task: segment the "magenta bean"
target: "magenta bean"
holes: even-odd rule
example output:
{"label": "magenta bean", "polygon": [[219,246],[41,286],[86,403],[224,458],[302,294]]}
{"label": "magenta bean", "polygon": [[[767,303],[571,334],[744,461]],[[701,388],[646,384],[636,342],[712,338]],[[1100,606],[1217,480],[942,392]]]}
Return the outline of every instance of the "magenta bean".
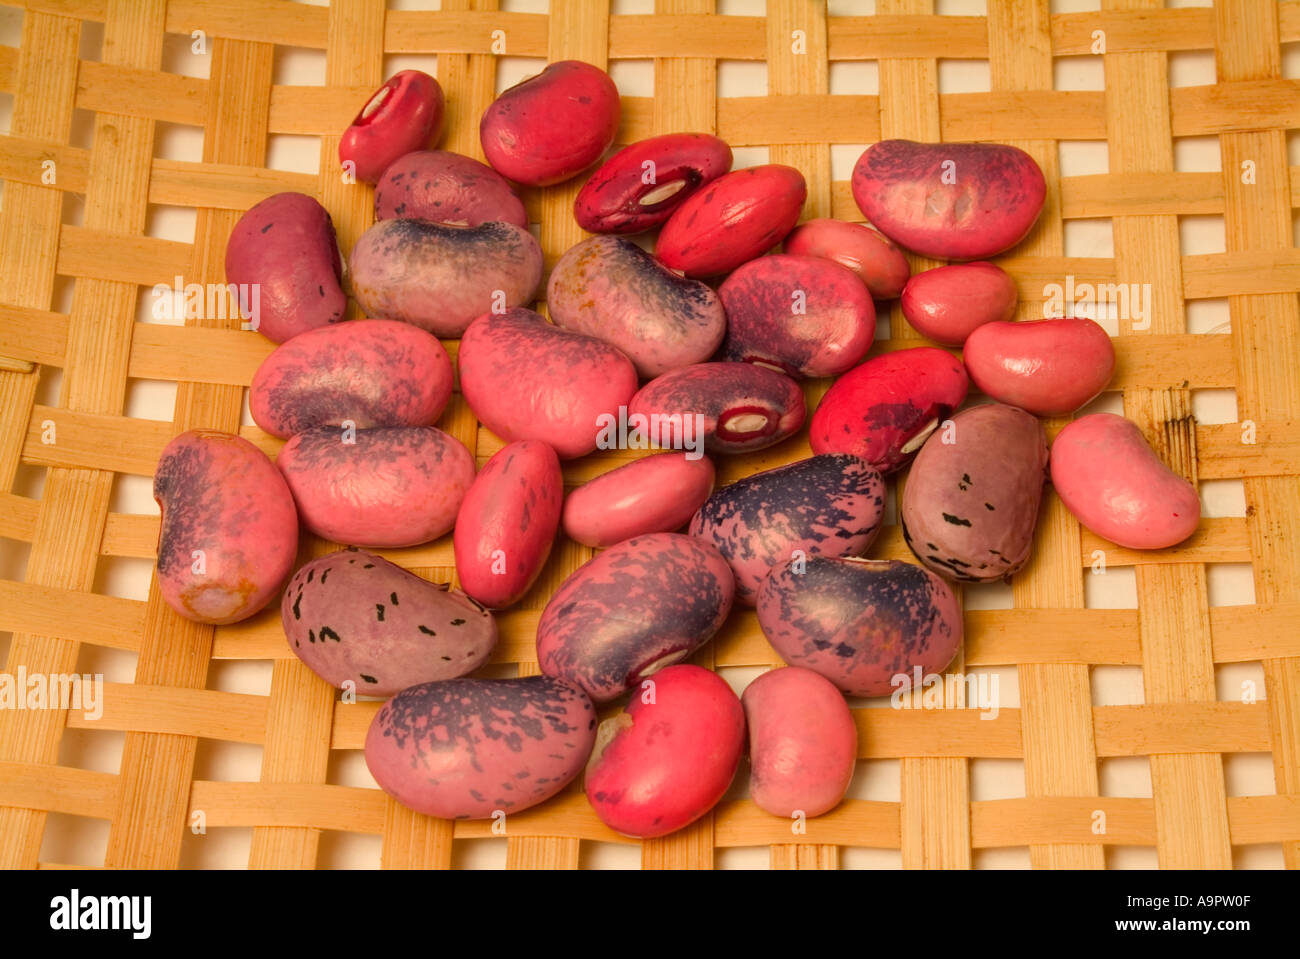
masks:
{"label": "magenta bean", "polygon": [[913,462],[901,500],[900,515],[905,541],[927,567],[956,581],[971,582],[1007,581],[1029,560],[1048,461],[1046,438],[1040,421],[1024,410],[999,404],[973,407],[956,415],[948,426],[927,441]]}
{"label": "magenta bean", "polygon": [[319,427],[296,435],[282,448],[277,462],[294,496],[303,525],[317,535],[339,543],[365,547],[394,548],[418,545],[436,539],[452,529],[460,504],[475,476],[474,458],[458,440],[432,426],[358,429]]}
{"label": "magenta bean", "polygon": [[971,260],[982,259],[1006,251],[1024,239],[1036,222],[1045,200],[1046,190],[1044,175],[1034,159],[1020,149],[1005,145],[981,143],[921,143],[905,140],[884,140],[866,149],[858,161],[850,180],[854,199],[871,224],[900,245],[919,254],[940,259]]}
{"label": "magenta bean", "polygon": [[1131,549],[1163,549],[1177,545],[1195,533],[1200,519],[1200,503],[1196,487],[1166,466],[1149,445],[1138,426],[1116,414],[1101,413],[1084,416],[1066,425],[1058,434],[1051,448],[1051,480],[1064,505],[1087,529],[1112,542]]}
{"label": "magenta bean", "polygon": [[810,426],[810,445],[814,453],[843,452],[859,455],[884,473],[891,473],[909,462],[929,434],[963,402],[968,388],[968,377],[961,362],[943,350],[926,346],[879,355],[850,371],[832,385],[813,414]]}
{"label": "magenta bean", "polygon": [[250,318],[254,329],[279,344],[302,332],[342,320],[347,300],[341,285],[341,260],[334,227],[328,212],[314,199],[301,193],[286,192],[267,197],[242,215],[231,233],[226,249],[225,268],[227,282],[235,286],[241,315]]}
{"label": "magenta bean", "polygon": [[967,338],[962,357],[973,383],[989,397],[1041,416],[1058,416],[1073,412],[1097,397],[1111,380],[1117,358],[1109,335],[1099,324],[1087,318],[1064,318],[1022,322],[992,322],[978,328]]}
{"label": "magenta bean", "polygon": [[415,151],[398,158],[384,171],[375,188],[374,203],[375,219],[412,218],[472,227],[491,221],[503,221],[527,230],[528,222],[524,206],[506,180],[488,166],[469,157],[446,151]]}
{"label": "magenta bean", "polygon": [[558,326],[600,338],[622,350],[633,362],[642,377],[651,378],[667,371],[707,360],[717,349],[726,331],[727,317],[718,295],[707,284],[676,275],[628,239],[601,236],[587,239],[566,251],[550,274],[546,303],[552,320]]}
{"label": "magenta bean", "polygon": [[795,226],[807,194],[806,182],[799,171],[789,166],[771,164],[731,172],[717,179],[682,202],[662,228],[656,244],[655,253],[665,265],[693,277],[707,277],[726,273],[778,244]]}
{"label": "magenta bean", "polygon": [[848,695],[866,697],[890,695],[897,686],[893,677],[912,675],[917,666],[926,674],[943,672],[956,655],[964,638],[960,603],[944,580],[918,565],[891,560],[876,561],[814,557],[801,569],[794,560],[774,569],[760,589],[757,608],[758,622],[769,642],[786,663],[819,673]]}
{"label": "magenta bean", "polygon": [[668,532],[680,529],[709,496],[715,479],[715,468],[707,457],[692,458],[688,452],[669,452],[650,455],[601,475],[572,491],[565,500],[562,517],[564,531],[572,540],[596,548],[605,548],[627,539],[649,533]]}
{"label": "magenta bean", "polygon": [[838,375],[858,364],[868,352],[875,335],[875,309],[869,290],[852,271],[833,262],[809,256],[774,254],[749,261],[734,271],[718,289],[727,317],[727,333],[722,353],[723,359],[769,365],[790,375],[804,377],[826,377]]}
{"label": "magenta bean", "polygon": [[691,537],[671,532],[634,537],[601,553],[570,575],[547,603],[537,627],[537,655],[543,673],[578,684],[596,703],[616,698],[665,666],[682,660],[708,641],[725,621],[733,601],[734,585],[728,564],[714,548]]}
{"label": "magenta bean", "polygon": [[757,806],[774,815],[789,818],[800,815],[811,818],[832,810],[845,796],[856,768],[858,737],[854,717],[839,689],[821,674],[805,668],[791,666],[765,672],[746,687],[741,698],[748,730],[751,773],[749,794]]}
{"label": "magenta bean", "polygon": [[258,426],[272,435],[286,438],[314,427],[350,423],[357,427],[430,425],[438,419],[451,397],[453,382],[451,361],[437,338],[404,322],[362,320],[311,330],[278,347],[261,364],[254,375],[249,394],[250,413]]}
{"label": "magenta bean", "polygon": [[881,473],[860,458],[845,454],[824,454],[746,477],[714,492],[691,520],[690,534],[715,547],[728,560],[736,579],[736,599],[752,607],[760,584],[772,567],[797,554],[843,556],[864,554],[878,535],[884,506],[885,486]]}
{"label": "magenta bean", "polygon": [[258,612],[270,602],[291,570],[298,544],[298,521],[289,489],[271,461],[254,445],[235,435],[213,430],[192,430],[174,437],[162,452],[155,471],[153,494],[162,514],[157,551],[157,576],[162,598],[181,616],[198,622],[219,625],[241,621]]}
{"label": "magenta bean", "polygon": [[473,319],[491,310],[501,311],[531,302],[541,281],[542,254],[538,243],[527,230],[504,222],[487,222],[474,227],[461,227],[421,220],[399,218],[377,222],[358,239],[350,258],[351,281],[354,297],[370,316],[410,323],[441,337],[460,337]]}
{"label": "magenta bean", "polygon": [[554,450],[542,441],[528,440],[509,444],[494,455],[480,471],[461,504],[454,533],[455,564],[462,588],[477,601],[493,609],[509,606],[521,599],[533,584],[549,556],[559,524],[562,506],[563,482],[559,460]]}
{"label": "magenta bean", "polygon": [[629,403],[629,417],[644,416],[651,435],[659,437],[659,445],[682,449],[702,444],[708,452],[726,454],[750,452],[773,446],[797,432],[805,422],[806,412],[803,393],[795,381],[779,371],[747,363],[715,362],[691,365],[665,374],[644,385]]}
{"label": "magenta bean", "polygon": [[437,141],[442,129],[445,112],[444,92],[435,78],[418,70],[404,70],[396,74],[373,94],[341,137],[339,148],[340,163],[353,163],[356,179],[373,185],[394,161],[406,154],[424,148]]}
{"label": "magenta bean", "polygon": [[615,153],[594,173],[575,198],[575,219],[583,229],[597,233],[631,234],[643,232],[663,224],[678,206],[699,189],[729,171],[732,163],[732,151],[726,142],[714,136],[696,133],[675,133],[642,140]]}
{"label": "magenta bean", "polygon": [[486,819],[521,812],[556,795],[582,771],[595,739],[596,719],[592,704],[582,692],[569,684],[540,675],[514,679],[456,679],[424,683],[401,691],[381,707],[368,729],[364,751],[366,765],[380,787],[401,804],[417,812],[445,819]]}
{"label": "magenta bean", "polygon": [[455,678],[470,673],[486,662],[498,639],[497,625],[489,612],[461,591],[428,581],[376,555],[350,548],[327,555],[301,566],[290,581],[281,600],[281,620],[290,649],[315,673],[336,688],[350,682],[354,693],[386,697],[417,683]]}
{"label": "magenta bean", "polygon": [[1012,320],[1019,300],[1015,280],[993,263],[978,261],[946,266],[924,271],[910,278],[902,292],[900,304],[904,316],[913,328],[935,342],[950,346],[961,346],[975,329],[987,323]]}
{"label": "magenta bean", "polygon": [[526,79],[500,94],[485,111],[480,122],[480,138],[487,160],[496,171],[513,181],[532,186],[545,186],[565,181],[596,163],[614,141],[622,111],[618,90],[606,72],[582,61],[568,60],[549,64],[541,74]]}
{"label": "magenta bean", "polygon": [[745,717],[741,703],[726,682],[709,670],[684,663],[664,670],[653,679],[653,697],[647,691],[633,697],[622,713],[601,723],[584,782],[587,798],[599,818],[614,831],[637,838],[653,838],[674,832],[701,818],[723,798],[735,776],[745,745]]}
{"label": "magenta bean", "polygon": [[637,377],[631,361],[616,348],[593,337],[560,329],[529,310],[515,309],[502,315],[484,314],[467,329],[461,341],[458,358],[462,395],[480,421],[504,440],[538,439],[549,443],[562,459],[572,459],[594,451],[605,417],[615,417],[636,391]]}
{"label": "magenta bean", "polygon": [[902,251],[889,238],[865,225],[830,219],[812,219],[795,228],[785,239],[784,249],[787,254],[815,256],[833,261],[853,271],[866,285],[874,299],[889,300],[900,296],[910,275],[910,266]]}

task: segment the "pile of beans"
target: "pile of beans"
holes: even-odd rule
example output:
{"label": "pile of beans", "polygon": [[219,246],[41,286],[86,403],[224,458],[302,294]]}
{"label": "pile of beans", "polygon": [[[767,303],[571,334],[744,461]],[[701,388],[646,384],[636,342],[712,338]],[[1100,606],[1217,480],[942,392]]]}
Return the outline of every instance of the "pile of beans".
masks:
{"label": "pile of beans", "polygon": [[[1084,416],[1064,427],[1050,449],[1040,417],[1070,415],[1105,390],[1116,364],[1110,337],[1091,319],[1016,321],[1017,285],[989,259],[1013,247],[1033,229],[1045,199],[1044,175],[1028,154],[1007,145],[883,142],[866,149],[852,174],[853,196],[874,227],[819,218],[796,226],[807,192],[800,171],[776,163],[733,171],[730,146],[709,134],[677,133],[645,140],[607,156],[619,125],[620,97],[606,73],[585,63],[564,61],[506,91],[483,113],[480,138],[490,165],[435,149],[445,109],[438,81],[415,70],[398,73],[367,102],[341,140],[340,162],[374,190],[376,222],[343,257],[329,215],[313,198],[288,192],[262,201],[240,218],[226,250],[227,281],[260,286],[259,332],[278,344],[251,382],[250,413],[264,431],[287,440],[275,463],[238,436],[198,429],[176,437],[161,455],[154,486],[162,517],[157,566],[161,595],[183,617],[220,625],[251,617],[278,596],[289,648],[329,684],[387,698],[366,736],[365,759],[379,786],[411,809],[443,818],[483,818],[520,811],[552,797],[582,773],[591,807],[610,828],[633,837],[663,836],[700,818],[726,793],[748,748],[753,801],[773,816],[822,815],[845,797],[857,757],[857,727],[845,698],[888,695],[898,674],[942,672],[960,651],[964,623],[955,583],[1007,580],[1028,562],[1046,479],[1082,524],[1132,549],[1168,548],[1192,535],[1200,517],[1196,488],[1164,467],[1135,425],[1109,413]],[[494,612],[519,602],[537,579],[559,533],[601,550],[555,590],[536,627],[538,677],[471,679],[499,638]],[[545,290],[549,321],[528,308],[538,296],[544,262],[513,184],[546,187],[596,167],[574,202],[575,221],[594,235],[561,256]],[[739,697],[713,672],[681,662],[714,637],[736,605],[749,607],[787,668],[762,675]],[[670,424],[657,443],[679,448],[640,458],[565,495],[561,463],[591,453],[620,413]],[[479,470],[466,446],[434,426],[453,394],[453,364],[438,338],[459,338],[458,386],[476,417],[507,444]],[[808,424],[812,456],[715,489],[715,457],[767,449]],[[429,582],[368,551],[423,544],[452,532],[459,589]],[[916,563],[864,560],[883,523],[887,476],[911,464],[898,512]],[[893,299],[929,344],[866,359],[875,334],[876,302]],[[294,567],[300,527],[347,548]],[[809,418],[801,379],[838,376]],[[911,276],[904,249],[953,263]],[[659,229],[652,253],[624,236]],[[349,294],[370,319],[343,323]],[[599,724],[596,707],[620,700],[626,708]],[[962,409],[972,384],[993,402]]]}

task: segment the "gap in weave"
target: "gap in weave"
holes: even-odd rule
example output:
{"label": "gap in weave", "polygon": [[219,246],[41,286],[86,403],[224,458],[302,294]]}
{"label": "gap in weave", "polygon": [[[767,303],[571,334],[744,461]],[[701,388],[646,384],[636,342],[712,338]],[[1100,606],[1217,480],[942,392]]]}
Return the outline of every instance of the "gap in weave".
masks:
{"label": "gap in weave", "polygon": [[1178,216],[1179,242],[1180,252],[1186,256],[1226,253],[1226,236],[1225,221],[1222,215]]}
{"label": "gap in weave", "polygon": [[877,61],[834,61],[828,64],[828,92],[833,95],[875,96],[879,94],[879,65]]}
{"label": "gap in weave", "polygon": [[178,384],[174,381],[127,378],[124,414],[129,418],[169,423],[173,421]]}
{"label": "gap in weave", "polygon": [[463,839],[458,838],[452,843],[451,869],[504,869],[506,865],[507,849],[507,838],[485,838]]}
{"label": "gap in weave", "polygon": [[1267,752],[1247,753],[1224,753],[1222,757],[1226,797],[1256,796],[1277,796],[1274,764],[1272,754]]}
{"label": "gap in weave", "polygon": [[105,30],[104,23],[93,20],[84,20],[81,24],[79,42],[78,58],[84,61],[101,62]]}
{"label": "gap in weave", "polygon": [[1218,136],[1190,136],[1173,138],[1174,168],[1176,172],[1186,173],[1199,172],[1221,172],[1221,154]]}
{"label": "gap in weave", "polygon": [[210,78],[212,41],[211,36],[206,39],[206,53],[196,53],[194,48],[198,42],[190,33],[178,34],[168,33],[164,35],[161,65],[162,72],[198,79],[206,79]]}
{"label": "gap in weave", "polygon": [[977,849],[972,850],[971,860],[972,868],[976,870],[1002,870],[1017,869],[1026,870],[1032,868],[1029,846],[1017,846],[1015,847],[1001,847]]}
{"label": "gap in weave", "polygon": [[1013,758],[973,758],[968,761],[970,784],[970,802],[979,802],[1026,798],[1024,759]]}
{"label": "gap in weave", "polygon": [[[1216,701],[1238,703],[1263,702],[1267,700],[1266,676],[1261,661],[1217,664],[1214,669]],[[1271,764],[1270,777],[1266,783],[1261,780],[1258,785],[1268,787],[1263,791],[1256,789],[1255,794],[1273,794],[1267,790],[1275,791],[1275,785],[1271,778]],[[1253,794],[1248,791],[1240,794]],[[1246,790],[1252,787],[1243,786]]]}
{"label": "gap in weave", "polygon": [[1152,792],[1149,757],[1145,756],[1115,756],[1098,759],[1098,771],[1099,793],[1103,797],[1126,798],[1152,798]]}
{"label": "gap in weave", "polygon": [[717,64],[716,79],[716,92],[719,99],[735,97],[749,97],[766,96],[769,91],[767,62],[763,61],[720,60]]}
{"label": "gap in weave", "polygon": [[38,862],[87,867],[99,867],[104,865],[107,849],[110,823],[106,820],[51,812],[47,817],[38,858]]}
{"label": "gap in weave", "polygon": [[204,131],[202,127],[185,124],[157,121],[154,126],[154,159],[162,159],[192,163],[202,163],[203,157]]}
{"label": "gap in weave", "polygon": [[989,60],[949,59],[938,59],[937,64],[937,76],[938,92],[941,96],[956,93],[987,93],[991,91],[991,77]]}
{"label": "gap in weave", "polygon": [[1105,91],[1105,72],[1104,57],[1092,54],[1085,55],[1055,57],[1052,63],[1053,77],[1053,89],[1057,91]]}
{"label": "gap in weave", "polygon": [[317,136],[292,134],[269,134],[267,138],[267,147],[264,165],[267,169],[313,175],[318,175],[321,161],[321,139]]}
{"label": "gap in weave", "polygon": [[766,17],[766,0],[717,0],[716,13],[723,16],[735,16]]}
{"label": "gap in weave", "polygon": [[1233,869],[1281,870],[1286,868],[1281,843],[1266,843],[1232,847]]}
{"label": "gap in weave", "polygon": [[1256,604],[1252,563],[1217,563],[1206,565],[1206,573],[1209,607]]}
{"label": "gap in weave", "polygon": [[496,73],[495,78],[495,92],[498,94],[527,78],[540,74],[545,68],[548,62],[543,58],[508,56],[500,56],[495,58]]}
{"label": "gap in weave", "polygon": [[382,860],[383,842],[382,835],[321,829],[315,865],[319,869],[380,869]]}
{"label": "gap in weave", "polygon": [[95,121],[96,114],[92,111],[74,107],[71,120],[68,144],[72,147],[89,151],[93,145]]}
{"label": "gap in weave", "polygon": [[839,866],[843,870],[899,870],[903,867],[901,849],[861,847],[838,847]]}
{"label": "gap in weave", "polygon": [[1105,868],[1113,870],[1153,870],[1159,868],[1159,863],[1157,849],[1153,846],[1116,846],[1108,845],[1103,847],[1105,854]]}
{"label": "gap in weave", "polygon": [[[417,54],[404,53],[383,56],[382,77],[385,82],[399,72],[406,70],[418,70],[438,79],[438,58],[436,54]],[[324,84],[324,51],[318,51],[322,57],[321,83]],[[359,104],[358,110],[362,109]]]}
{"label": "gap in weave", "polygon": [[[66,728],[60,741],[59,756],[57,762],[60,767],[81,769],[115,775],[119,774],[123,749],[126,735],[124,731],[102,730],[91,728]],[[94,675],[93,665],[89,670],[79,662],[77,673],[83,676],[87,674]],[[105,674],[105,682],[113,682]]]}
{"label": "gap in weave", "polygon": [[615,60],[610,62],[608,72],[622,97],[654,98],[654,59],[628,59],[626,60]]}
{"label": "gap in weave", "polygon": [[1095,707],[1141,705],[1145,704],[1145,694],[1143,668],[1139,665],[1098,664],[1090,668],[1091,705]]}
{"label": "gap in weave", "polygon": [[1216,83],[1216,64],[1213,50],[1196,50],[1194,51],[1174,51],[1167,53],[1169,88],[1208,86]]}
{"label": "gap in weave", "polygon": [[[225,660],[212,659],[209,664],[205,689],[215,691],[257,696],[269,696],[271,691],[273,661],[268,659],[247,659]],[[278,604],[272,604],[274,617],[278,619]]]}
{"label": "gap in weave", "polygon": [[1219,480],[1204,480],[1199,483],[1199,491],[1203,518],[1246,518],[1246,508],[1244,486],[1242,479],[1223,479]]}
{"label": "gap in weave", "polygon": [[326,82],[326,51],[308,48],[276,45],[273,52],[272,84],[276,86],[286,85],[303,86],[324,86]]}
{"label": "gap in weave", "polygon": [[193,819],[187,818],[182,840],[179,868],[186,869],[198,868],[211,869],[246,869],[249,863],[253,831],[251,827],[218,827],[207,826],[204,833],[196,835],[193,830]]}
{"label": "gap in weave", "polygon": [[150,558],[101,556],[97,562],[92,590],[95,594],[140,602],[147,601],[154,568],[154,560]]}

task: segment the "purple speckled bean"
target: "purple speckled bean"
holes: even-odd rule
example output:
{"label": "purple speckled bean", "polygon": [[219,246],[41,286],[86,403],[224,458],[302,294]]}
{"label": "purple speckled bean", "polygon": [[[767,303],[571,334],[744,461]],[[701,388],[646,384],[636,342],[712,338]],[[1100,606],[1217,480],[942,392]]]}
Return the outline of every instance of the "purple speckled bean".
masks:
{"label": "purple speckled bean", "polygon": [[418,545],[433,540],[452,529],[461,502],[475,476],[474,458],[459,441],[434,427],[402,427],[349,430],[332,427],[320,427],[295,435],[281,450],[277,463],[293,494],[303,524],[313,533],[339,543],[364,547],[395,548]]}
{"label": "purple speckled bean", "polygon": [[354,691],[363,695],[388,696],[417,683],[455,678],[471,672],[486,662],[498,639],[497,626],[491,614],[463,593],[428,581],[374,554],[350,549],[326,555],[302,566],[289,582],[281,602],[281,620],[290,649],[315,673],[336,688],[352,681]]}
{"label": "purple speckled bean", "polygon": [[253,378],[249,395],[250,412],[257,425],[272,435],[286,438],[316,426],[339,425],[350,419],[356,427],[429,425],[438,419],[451,396],[453,381],[451,361],[437,338],[405,323],[366,319],[304,332],[273,351],[260,365]]}
{"label": "purple speckled bean", "polygon": [[963,640],[963,622],[959,602],[945,581],[920,566],[893,560],[875,561],[819,557],[809,559],[802,571],[792,562],[775,568],[760,589],[757,608],[758,622],[768,640],[786,663],[819,672],[848,695],[871,697],[892,693],[891,678],[920,666],[924,673],[939,673],[953,660]]}
{"label": "purple speckled bean", "polygon": [[595,740],[596,716],[591,703],[580,689],[543,675],[514,679],[457,679],[425,683],[403,690],[382,706],[368,729],[364,753],[367,767],[381,788],[401,804],[417,812],[446,819],[487,819],[499,811],[510,815],[537,805],[559,792],[581,772]]}
{"label": "purple speckled bean", "polygon": [[298,334],[343,319],[347,300],[341,284],[341,260],[334,227],[328,212],[312,197],[288,191],[268,197],[243,214],[232,231],[226,247],[225,268],[227,282],[237,286],[240,310],[251,316],[257,331],[279,344]]}
{"label": "purple speckled bean", "polygon": [[704,283],[678,276],[628,239],[604,236],[589,238],[566,251],[550,274],[546,303],[553,323],[561,327],[597,337],[621,349],[633,362],[642,377],[651,378],[667,371],[707,360],[721,343],[728,321],[718,294]]}
{"label": "purple speckled bean", "polygon": [[809,256],[776,254],[752,260],[735,270],[718,289],[726,312],[727,330],[721,357],[727,360],[770,365],[790,375],[804,377],[836,377],[859,363],[871,346],[875,332],[875,309],[869,290],[852,271],[832,261]]}
{"label": "purple speckled bean", "polygon": [[180,615],[199,622],[222,625],[248,618],[266,606],[289,574],[297,552],[298,521],[290,491],[270,460],[254,445],[235,435],[212,430],[194,430],[178,435],[165,446],[156,468],[153,491],[162,513],[157,553],[157,574],[162,597]]}
{"label": "purple speckled bean", "polygon": [[999,404],[973,407],[954,416],[950,429],[931,435],[913,462],[900,504],[900,519],[906,542],[921,561],[936,572],[961,582],[985,582],[1009,578],[1029,560],[1048,463],[1048,451],[1044,429],[1035,417],[1021,409]]}
{"label": "purple speckled bean", "polygon": [[715,549],[691,537],[672,532],[634,537],[598,555],[568,577],[546,605],[537,628],[537,654],[543,673],[577,683],[596,703],[614,699],[656,671],[686,657],[709,640],[726,619],[733,601],[734,583],[728,564]]}
{"label": "purple speckled bean", "polygon": [[491,310],[516,307],[532,302],[541,281],[542,255],[537,242],[528,231],[510,223],[490,222],[473,227],[461,227],[415,219],[402,218],[379,221],[359,238],[350,256],[351,284],[356,300],[370,316],[407,322],[441,337],[460,337],[473,319]]}
{"label": "purple speckled bean", "polygon": [[477,601],[491,608],[509,607],[525,595],[546,563],[559,525],[563,493],[563,480],[558,456],[550,446],[534,439],[508,444],[485,464],[461,504],[454,533],[455,564],[462,588]]}
{"label": "purple speckled bean", "polygon": [[416,151],[401,157],[385,170],[375,188],[374,205],[376,220],[412,218],[473,227],[489,221],[502,221],[526,229],[528,224],[525,208],[506,180],[488,166],[472,158],[446,151]]}
{"label": "purple speckled bean", "polygon": [[747,363],[709,362],[673,370],[647,383],[630,401],[629,416],[646,416],[650,431],[663,445],[683,449],[700,440],[693,432],[695,422],[687,418],[702,415],[703,446],[708,452],[726,454],[750,452],[773,446],[797,432],[806,420],[806,409],[802,390],[792,378],[772,369]]}
{"label": "purple speckled bean", "polygon": [[679,530],[710,495],[715,477],[715,468],[707,457],[691,458],[687,452],[668,452],[650,455],[601,475],[572,491],[565,500],[562,521],[566,535],[587,546],[605,548],[639,535]]}
{"label": "purple speckled bean", "polygon": [[899,297],[910,275],[910,266],[901,249],[883,234],[863,224],[820,218],[807,221],[796,228],[786,237],[783,248],[786,253],[819,257],[831,260],[853,271],[866,285],[875,299],[887,300]]}
{"label": "purple speckled bean", "polygon": [[479,420],[504,440],[540,439],[552,446],[563,460],[575,458],[594,451],[601,428],[601,416],[617,416],[619,407],[627,404],[637,388],[635,366],[620,350],[594,337],[557,328],[532,311],[517,308],[502,315],[485,314],[472,323],[462,338],[458,356],[461,389],[465,399]]}
{"label": "purple speckled bean", "polygon": [[847,556],[864,554],[878,534],[886,495],[882,475],[865,461],[847,454],[824,454],[749,476],[723,487],[713,493],[692,519],[689,533],[714,547],[727,559],[736,578],[736,600],[752,607],[759,585],[772,567],[786,561],[798,550],[807,555]]}

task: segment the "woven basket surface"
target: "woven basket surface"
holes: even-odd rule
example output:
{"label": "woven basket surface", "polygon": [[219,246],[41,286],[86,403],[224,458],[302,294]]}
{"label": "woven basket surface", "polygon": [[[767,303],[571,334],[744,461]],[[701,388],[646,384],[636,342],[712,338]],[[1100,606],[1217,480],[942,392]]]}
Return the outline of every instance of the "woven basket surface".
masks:
{"label": "woven basket surface", "polygon": [[[837,868],[872,850],[901,867],[972,867],[990,850],[1025,848],[1034,867],[1103,868],[1129,847],[1146,847],[1162,867],[1240,866],[1244,847],[1271,846],[1288,869],[1300,866],[1300,270],[1293,227],[1300,168],[1288,165],[1288,133],[1300,128],[1300,81],[1283,77],[1287,46],[1300,40],[1298,0],[1223,0],[1208,8],[1167,9],[1146,0],[1103,0],[1100,10],[1052,14],[1047,0],[989,0],[983,16],[936,15],[936,0],[880,0],[863,16],[810,0],[767,0],[766,15],[722,15],[713,0],[645,0],[643,13],[617,13],[598,0],[552,0],[546,13],[500,11],[495,0],[443,0],[440,11],[386,10],[382,0],[335,0],[327,7],[266,0],[32,0],[21,13],[21,44],[0,47],[0,92],[12,98],[11,128],[0,144],[0,533],[26,556],[0,579],[0,629],[9,633],[5,673],[71,674],[104,649],[135,657],[129,677],[106,684],[100,719],[74,709],[0,710],[0,865],[177,868],[203,859],[193,849],[224,830],[247,830],[250,868],[328,865],[339,842],[359,836],[370,866],[432,868],[461,864],[476,840],[492,844],[509,867],[596,866],[612,842],[646,868],[716,866],[737,850],[755,850],[774,867]],[[673,131],[707,131],[801,169],[810,185],[804,216],[862,220],[831,152],[890,138],[1011,142],[1035,156],[1050,184],[1045,210],[1030,237],[999,261],[1018,281],[1023,319],[1039,316],[1048,283],[1150,284],[1149,320],[1119,322],[1111,403],[1137,422],[1168,465],[1194,481],[1242,480],[1242,515],[1208,517],[1186,544],[1149,554],[1119,548],[1082,529],[1049,490],[1030,566],[1015,578],[1002,609],[968,602],[965,648],[953,671],[1000,670],[1019,698],[989,719],[973,708],[859,708],[860,777],[875,784],[800,831],[748,801],[742,781],[710,815],[671,837],[636,844],[601,825],[578,786],[507,823],[441,821],[409,812],[355,775],[375,702],[346,703],[289,652],[277,606],[242,624],[212,629],[178,618],[151,584],[146,597],[115,596],[105,571],[118,561],[152,562],[159,518],[117,506],[119,485],[147,482],[169,437],[196,426],[239,432],[272,456],[282,445],[243,419],[246,386],[272,344],[233,320],[199,319],[176,325],[139,321],[154,284],[222,282],[226,239],[242,211],[276,191],[314,194],[332,213],[345,251],[373,221],[371,191],[338,176],[338,136],[399,56],[435,54],[450,113],[442,147],[481,158],[477,120],[499,87],[500,42],[510,57],[652,63],[654,96],[625,96],[620,143]],[[502,639],[487,676],[536,673],[533,631],[548,596],[592,551],[561,539],[531,596],[500,617]],[[738,611],[694,661],[722,669],[778,664],[751,611]],[[525,195],[549,264],[584,235],[571,216],[577,182]],[[806,433],[768,451],[718,461],[720,483],[809,455]],[[269,141],[284,134],[320,138],[319,175],[270,168]],[[502,446],[456,395],[440,423],[484,461]],[[1208,571],[1218,564],[1248,564],[1254,604],[1211,606]],[[454,578],[450,537],[385,555],[431,579]],[[1224,768],[1238,753],[1270,757],[1273,792],[1233,795]],[[1084,587],[1103,561],[1109,574],[1131,576],[1136,599],[1125,608],[1090,608]],[[176,384],[171,421],[127,415],[130,392],[141,380]],[[1064,237],[1070,220],[1109,224],[1113,256],[1067,257]],[[322,84],[279,84],[276,63],[285,47],[324,53]],[[1100,667],[1141,669],[1134,702],[1096,704],[1095,676]],[[1018,795],[980,796],[973,770],[991,759],[1024,769]],[[766,65],[765,95],[719,96],[720,64]],[[1147,759],[1150,787],[1143,795],[1114,795],[1103,772],[1108,761]],[[1194,390],[1235,390],[1236,422],[1198,424],[1191,411]],[[1059,58],[1095,58],[1105,71],[1098,89],[1055,89]],[[1218,218],[1224,234],[1220,252],[1186,252],[1179,226],[1188,217]],[[203,30],[208,76],[169,72],[166,50]],[[1214,84],[1172,85],[1170,59],[1193,50],[1214,58]],[[1063,176],[1061,143],[1105,146],[1106,173]],[[987,91],[940,93],[941,65],[987,64]],[[260,772],[236,782],[209,755],[222,743],[260,751]],[[157,239],[150,218],[157,208],[195,210],[191,242]],[[202,130],[201,160],[163,159],[158,142],[178,125]],[[832,67],[874,64],[877,94],[832,93]],[[1174,147],[1184,137],[1217,142],[1218,169],[1181,170]],[[228,691],[216,677],[238,662],[270,668],[262,693]],[[566,465],[566,483],[576,486],[637,454],[607,451]],[[1192,333],[1188,315],[1202,302],[1226,304],[1229,333]],[[55,834],[89,819],[105,830],[89,860]],[[1216,687],[1217,669],[1260,663],[1251,694]],[[876,353],[919,343],[895,306]],[[898,526],[888,526],[870,555],[909,559]],[[830,384],[808,383],[810,409]],[[83,49],[89,29],[103,33],[98,50]],[[304,559],[334,547],[308,539]],[[110,737],[120,756],[93,758]]]}

